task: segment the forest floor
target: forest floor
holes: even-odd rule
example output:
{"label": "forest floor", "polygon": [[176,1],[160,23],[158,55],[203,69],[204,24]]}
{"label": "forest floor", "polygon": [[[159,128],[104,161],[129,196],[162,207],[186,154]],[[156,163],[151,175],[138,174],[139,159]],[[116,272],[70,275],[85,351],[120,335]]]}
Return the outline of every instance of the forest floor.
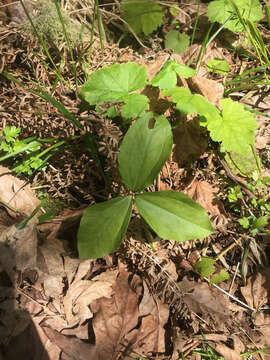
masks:
{"label": "forest floor", "polygon": [[[174,190],[183,192],[205,208],[216,233],[206,238],[182,243],[160,239],[154,232],[147,233],[138,216],[134,214],[122,245],[115,253],[99,259],[83,260],[78,258],[77,245],[77,233],[81,217],[87,206],[109,199],[117,189],[117,155],[124,131],[117,124],[95,108],[86,112],[77,93],[88,75],[82,59],[89,57],[89,41],[83,39],[74,49],[75,79],[67,49],[60,45],[63,56],[52,46],[50,50],[64,81],[58,82],[39,43],[22,24],[26,17],[20,4],[0,7],[0,133],[4,138],[4,127],[15,126],[21,129],[19,139],[34,137],[41,139],[72,139],[48,160],[45,169],[26,176],[12,171],[16,160],[8,158],[0,167],[0,351],[0,359],[66,360],[153,359],[265,359],[270,356],[270,265],[269,209],[262,212],[262,206],[269,203],[269,183],[260,187],[259,180],[270,177],[270,101],[269,84],[257,85],[252,83],[235,91],[226,83],[245,71],[260,66],[258,59],[237,54],[229,45],[243,40],[240,35],[224,30],[213,40],[202,55],[196,76],[183,82],[189,89],[204,96],[218,108],[224,94],[257,112],[255,116],[258,124],[255,141],[256,152],[262,161],[258,180],[254,174],[254,158],[248,156],[245,162],[245,176],[234,171],[227,160],[217,156],[216,148],[209,140],[202,129],[190,121],[180,130],[174,130],[174,149],[151,190]],[[197,30],[192,46],[178,56],[163,47],[164,37],[172,27],[168,8],[164,5],[164,25],[140,43],[130,33],[124,40],[124,46],[118,46],[116,39],[119,34],[117,13],[111,18],[118,3],[101,2],[101,16],[107,36],[103,50],[96,33],[90,57],[91,71],[116,63],[135,62],[146,67],[149,77],[153,78],[169,58],[177,62],[192,65],[200,51],[202,42],[209,26],[206,15],[207,4],[200,3]],[[181,10],[175,18],[183,31],[191,35],[198,8],[197,0],[184,5],[175,1]],[[39,90],[35,84],[46,90],[79,120],[83,128],[79,129],[59,112],[57,106],[29,90]],[[93,155],[85,145],[85,137],[88,132],[95,135],[102,169],[113,179],[110,189],[105,184]],[[241,226],[239,219],[266,215],[268,234],[254,228]],[[205,63],[214,58],[225,59],[231,69],[227,75],[209,73]],[[91,28],[89,16],[76,11],[76,4],[67,0],[63,5],[78,25],[86,21]],[[207,273],[210,266],[215,274],[227,273],[229,278],[216,284],[210,284],[213,274]],[[201,275],[197,263],[207,257],[214,260]],[[42,209],[21,227],[17,226],[39,206],[42,199]],[[11,73],[18,81],[10,81],[3,72]],[[76,81],[79,85],[76,93],[70,88]],[[87,0],[79,7],[89,7]],[[41,221],[40,214],[48,216]]]}

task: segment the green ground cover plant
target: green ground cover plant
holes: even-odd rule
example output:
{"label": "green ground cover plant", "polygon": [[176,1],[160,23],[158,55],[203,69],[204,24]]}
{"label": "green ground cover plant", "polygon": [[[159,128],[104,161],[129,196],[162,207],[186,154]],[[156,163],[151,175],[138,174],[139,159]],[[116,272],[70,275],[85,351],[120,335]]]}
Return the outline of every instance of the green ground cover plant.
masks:
{"label": "green ground cover plant", "polygon": [[148,111],[149,100],[146,96],[133,91],[142,90],[148,84],[159,88],[164,96],[171,99],[171,107],[186,115],[197,114],[199,123],[208,129],[211,139],[216,142],[220,143],[220,151],[225,152],[233,151],[243,156],[249,151],[249,147],[254,144],[254,134],[257,124],[252,114],[244,110],[242,105],[229,99],[222,99],[222,111],[220,111],[205,98],[200,95],[191,93],[188,89],[176,86],[178,75],[187,78],[196,75],[194,70],[182,64],[169,60],[151,82],[147,82],[146,68],[134,63],[118,64],[103,68],[91,74],[81,90],[81,97],[91,105],[100,105],[106,103],[119,103],[123,122],[137,120],[128,130],[121,144],[118,159],[120,173],[127,192],[132,191],[131,195],[114,198],[106,202],[100,203],[90,207],[84,212],[78,234],[79,256],[94,258],[102,256],[116,250],[122,241],[128,226],[134,204],[142,217],[161,238],[182,241],[204,237],[210,234],[212,230],[208,217],[202,208],[182,193],[170,191],[140,193],[152,184],[172,151],[172,137],[171,126],[167,118],[163,115],[158,115]]}

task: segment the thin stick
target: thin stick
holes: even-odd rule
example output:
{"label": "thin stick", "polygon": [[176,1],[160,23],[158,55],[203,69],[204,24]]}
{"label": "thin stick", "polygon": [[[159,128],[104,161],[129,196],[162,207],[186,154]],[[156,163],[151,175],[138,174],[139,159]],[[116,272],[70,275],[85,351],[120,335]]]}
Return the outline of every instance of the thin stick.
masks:
{"label": "thin stick", "polygon": [[[240,300],[236,298],[230,294],[226,291],[221,288],[215,284],[211,284],[223,293],[241,305],[246,308],[254,312],[257,310],[249,306]],[[209,283],[209,281],[205,276],[204,279],[205,280]]]}

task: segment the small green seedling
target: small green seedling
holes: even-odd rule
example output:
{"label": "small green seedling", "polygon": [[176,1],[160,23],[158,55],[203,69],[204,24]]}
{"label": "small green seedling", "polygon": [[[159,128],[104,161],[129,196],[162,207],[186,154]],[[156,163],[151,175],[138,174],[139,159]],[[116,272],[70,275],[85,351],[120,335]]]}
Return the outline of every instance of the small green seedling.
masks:
{"label": "small green seedling", "polygon": [[209,257],[208,257],[203,256],[200,261],[199,261],[195,264],[195,268],[197,272],[202,276],[200,277],[205,277],[209,278],[210,276],[209,283],[212,284],[216,284],[224,281],[229,279],[229,275],[223,268],[220,272],[216,273],[215,272],[214,264],[217,260]]}
{"label": "small green seedling", "polygon": [[[21,140],[17,138],[20,133],[21,129],[14,126],[6,126],[3,130],[3,135],[0,139],[0,155],[4,154],[6,155],[0,156],[0,163],[11,158],[15,159],[12,170],[19,174],[33,175],[37,171],[44,171],[48,160],[58,149],[66,143],[66,140],[60,140],[52,138],[51,139],[37,140],[36,137],[32,137]],[[53,145],[45,147],[45,143]],[[74,136],[72,139],[78,138],[80,136]]]}
{"label": "small green seedling", "polygon": [[244,195],[239,185],[229,187],[228,192],[228,199],[231,204],[231,209],[241,217],[237,220],[243,229],[248,231],[251,236],[255,236],[259,233],[263,233],[270,234],[269,228],[270,210],[270,206],[266,200],[267,196],[267,184],[270,184],[270,177],[265,177],[261,178],[256,170],[253,174],[252,179],[249,179],[248,186],[249,190],[256,196],[252,199],[244,200]]}

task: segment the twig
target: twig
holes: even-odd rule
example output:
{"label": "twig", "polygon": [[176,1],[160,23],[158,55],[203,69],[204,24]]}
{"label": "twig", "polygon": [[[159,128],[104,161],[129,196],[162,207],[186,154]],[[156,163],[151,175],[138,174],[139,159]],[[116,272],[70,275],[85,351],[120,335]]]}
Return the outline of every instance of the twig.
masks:
{"label": "twig", "polygon": [[[249,306],[240,300],[236,298],[230,294],[226,291],[221,288],[215,284],[211,284],[215,287],[220,291],[222,292],[229,297],[244,307],[245,307],[250,310],[254,312],[257,310]],[[204,279],[205,280],[209,283],[209,281],[205,276]]]}

